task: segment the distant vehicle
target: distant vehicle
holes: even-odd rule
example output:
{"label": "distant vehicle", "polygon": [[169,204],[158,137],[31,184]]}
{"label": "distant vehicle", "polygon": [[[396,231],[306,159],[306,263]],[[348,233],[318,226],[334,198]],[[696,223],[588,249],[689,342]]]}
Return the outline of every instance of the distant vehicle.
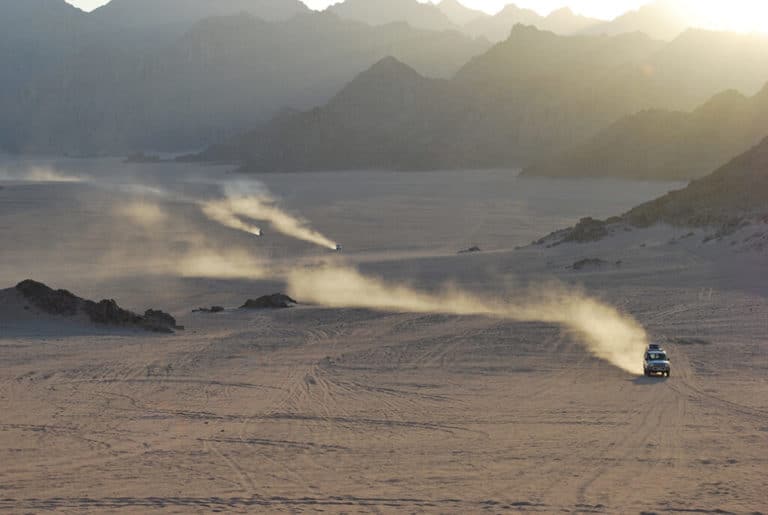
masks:
{"label": "distant vehicle", "polygon": [[648,377],[657,375],[661,375],[666,377],[670,377],[671,368],[669,358],[666,352],[657,344],[650,344],[644,356],[644,375]]}
{"label": "distant vehicle", "polygon": [[337,243],[335,250],[336,252],[340,253],[344,250],[343,249],[342,245],[338,244]]}

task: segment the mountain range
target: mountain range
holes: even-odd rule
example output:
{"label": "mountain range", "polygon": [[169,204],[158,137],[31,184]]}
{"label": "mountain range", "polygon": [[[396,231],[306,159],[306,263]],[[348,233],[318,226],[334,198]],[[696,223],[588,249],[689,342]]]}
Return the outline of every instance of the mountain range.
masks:
{"label": "mountain range", "polygon": [[250,132],[226,144],[214,146],[195,158],[210,161],[243,161],[251,171],[285,171],[387,168],[406,169],[448,166],[453,156],[444,151],[445,145],[455,140],[456,120],[461,116],[462,105],[454,104],[452,84],[446,80],[426,78],[391,56],[382,60],[360,75],[343,89],[325,107],[301,113],[286,113],[277,117],[267,125]]}
{"label": "mountain range", "polygon": [[[635,228],[645,228],[661,224],[685,228],[704,228],[715,231],[703,239],[702,243],[728,238],[731,247],[738,252],[764,249],[768,243],[768,234],[764,231],[768,222],[768,137],[720,167],[713,172],[691,182],[685,187],[635,207],[622,215],[611,217],[604,221],[588,217],[582,218],[576,226],[556,231],[537,241],[533,245],[551,247],[566,243],[588,243],[598,241],[610,236],[630,232]],[[670,240],[667,244],[675,244],[694,236],[694,231],[684,236]]]}
{"label": "mountain range", "polygon": [[613,35],[631,32],[642,32],[653,38],[663,40],[672,40],[691,27],[690,23],[683,15],[684,8],[679,0],[657,0],[640,7],[636,10],[629,11],[610,21],[593,25],[584,29],[581,33],[597,35],[601,34]]}
{"label": "mountain range", "polygon": [[464,5],[457,0],[442,0],[438,5],[440,11],[453,23],[458,26],[463,26],[475,20],[489,17],[489,15],[482,11],[469,8]]}
{"label": "mountain range", "polygon": [[692,182],[684,189],[672,192],[662,197],[637,207],[625,214],[622,218],[635,226],[648,226],[658,223],[689,226],[710,226],[728,224],[738,227],[741,219],[759,217],[768,223],[768,137],[758,144],[730,161],[713,173]]}
{"label": "mountain range", "polygon": [[463,32],[473,37],[482,37],[495,42],[505,40],[509,35],[512,28],[517,24],[533,25],[539,28],[562,34],[571,34],[601,24],[600,20],[592,19],[577,15],[567,8],[561,9],[543,17],[533,10],[520,8],[512,4],[507,5],[498,13],[492,16],[480,11],[469,9],[457,0],[444,0],[436,5],[429,3],[420,3],[415,0],[346,0],[327,9],[343,19],[349,19],[373,25],[382,25],[395,22],[405,22],[414,27],[432,30],[454,30]]}
{"label": "mountain range", "polygon": [[[14,152],[65,153],[82,155],[121,154],[142,150],[181,150],[193,148],[230,136],[271,118],[283,108],[305,108],[327,101],[356,73],[390,54],[430,76],[451,76],[470,58],[487,50],[489,43],[454,32],[417,30],[402,22],[373,27],[362,23],[342,20],[330,13],[303,12],[282,21],[268,21],[246,13],[204,18],[181,31],[153,25],[138,27],[114,26],[121,19],[118,15],[108,25],[97,18],[110,12],[86,14],[59,0],[26,0],[0,4],[0,8],[16,16],[0,16],[5,29],[0,36],[0,66],[12,71],[13,80],[0,82],[0,148]],[[251,2],[252,7],[276,5],[283,1]],[[116,0],[118,7],[143,0]],[[216,3],[196,0],[195,6]]]}
{"label": "mountain range", "polygon": [[587,29],[601,24],[600,20],[584,17],[576,14],[568,8],[557,10],[546,16],[542,16],[532,10],[518,7],[513,4],[509,4],[494,16],[485,16],[473,19],[464,25],[462,30],[471,36],[484,37],[492,41],[497,42],[507,39],[512,28],[518,24],[531,25],[543,30],[547,30],[562,35],[577,34]]}
{"label": "mountain range", "polygon": [[420,3],[415,0],[345,0],[327,9],[345,19],[350,19],[376,25],[402,21],[414,27],[435,30],[458,30],[474,37],[483,37],[493,42],[506,40],[515,24],[531,25],[562,35],[582,34],[587,35],[615,35],[624,33],[641,32],[655,39],[672,40],[691,26],[681,13],[680,0],[657,0],[609,21],[591,18],[576,14],[569,8],[562,8],[544,16],[531,9],[522,8],[510,3],[494,15],[489,15],[484,12],[467,8],[458,0],[442,0],[439,4]]}
{"label": "mountain range", "polygon": [[241,137],[204,153],[202,158],[246,163],[246,169],[263,171],[380,168],[423,169],[505,167],[540,161],[544,157],[589,142],[600,130],[619,119],[645,109],[689,110],[721,90],[737,87],[752,94],[763,85],[768,74],[768,53],[768,38],[690,30],[668,44],[637,33],[614,36],[560,36],[518,24],[507,40],[468,62],[451,80],[431,80],[393,59],[384,60],[357,77],[326,105],[305,112],[287,113]]}
{"label": "mountain range", "polygon": [[95,23],[129,27],[164,27],[167,31],[168,27],[176,26],[185,29],[204,18],[235,15],[241,13],[246,13],[267,21],[283,21],[301,13],[306,13],[310,10],[299,0],[120,0],[111,0],[110,2],[94,10],[90,16]]}
{"label": "mountain range", "polygon": [[567,177],[604,176],[640,179],[688,180],[699,177],[760,141],[768,132],[768,84],[754,97],[747,97],[734,90],[725,91],[691,112],[648,110],[625,117],[600,132],[589,142],[537,163],[525,169],[522,174]]}
{"label": "mountain range", "polygon": [[459,30],[459,26],[453,22],[449,16],[436,6],[430,3],[420,3],[414,0],[347,0],[330,6],[327,10],[343,19],[358,21],[375,26],[398,22],[404,22],[415,28],[431,30]]}
{"label": "mountain range", "polygon": [[[664,38],[685,28],[671,0],[661,0],[608,22],[581,18],[565,8],[546,16],[510,5],[494,17],[465,7],[457,0],[445,0],[437,5],[408,0],[347,0],[318,14],[297,0],[115,0],[87,14],[60,0],[6,0],[0,4],[0,64],[4,71],[0,87],[0,149],[11,152],[106,155],[151,151],[185,151],[215,143],[205,155],[246,164],[253,170],[393,167],[427,169],[535,165],[525,172],[564,175],[569,173],[651,177],[689,177],[728,152],[741,150],[760,137],[764,122],[751,101],[730,93],[707,102],[716,93],[733,89],[748,97],[756,94],[768,77],[768,37],[688,29],[667,43],[635,30],[665,29]],[[722,131],[706,112],[719,112],[755,129]],[[632,142],[624,159],[599,152],[601,147],[624,138]],[[662,150],[653,126],[679,143]],[[701,138],[705,151],[686,144],[693,135]],[[512,25],[522,19],[532,26]],[[488,39],[504,38],[493,46]]]}

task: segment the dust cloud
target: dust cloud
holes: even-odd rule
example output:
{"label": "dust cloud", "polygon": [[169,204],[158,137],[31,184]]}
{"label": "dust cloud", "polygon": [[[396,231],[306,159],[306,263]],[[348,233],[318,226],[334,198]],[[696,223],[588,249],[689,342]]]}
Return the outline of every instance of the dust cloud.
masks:
{"label": "dust cloud", "polygon": [[140,200],[142,201],[136,201],[123,203],[116,206],[113,211],[115,216],[119,218],[123,218],[135,224],[149,229],[167,221],[168,217],[167,212],[157,203]]}
{"label": "dust cloud", "polygon": [[211,220],[227,227],[238,230],[257,236],[261,236],[262,232],[261,228],[245,221],[240,217],[241,213],[231,199],[226,199],[222,200],[210,201],[203,204],[201,208],[204,214]]}
{"label": "dust cloud", "polygon": [[538,290],[528,290],[510,302],[499,299],[488,299],[464,292],[454,287],[447,287],[435,294],[420,292],[405,285],[393,285],[379,279],[366,276],[352,268],[335,266],[295,269],[287,274],[288,293],[295,298],[329,307],[352,307],[401,312],[434,313],[462,315],[481,315],[516,321],[537,321],[560,324],[569,330],[595,355],[632,374],[642,374],[642,355],[648,340],[645,330],[633,319],[610,306],[577,291],[570,291],[559,285],[548,285]]}
{"label": "dust cloud", "polygon": [[243,218],[268,222],[276,231],[288,236],[332,250],[336,249],[336,243],[317,231],[311,228],[308,221],[287,212],[278,206],[276,200],[260,185],[256,183],[227,184],[224,189],[226,199],[209,201],[202,204],[202,210],[210,219],[229,227],[251,233],[261,235],[261,230],[245,222]]}
{"label": "dust cloud", "polygon": [[273,276],[273,272],[266,262],[262,261],[245,251],[237,250],[218,251],[207,249],[198,249],[188,253],[180,258],[174,268],[175,272],[184,277],[198,277],[225,279],[267,279]]}
{"label": "dust cloud", "polygon": [[14,167],[4,168],[0,168],[0,180],[9,181],[36,182],[59,182],[74,183],[86,181],[85,177],[71,175],[60,172],[52,167],[44,166],[25,166],[20,168]]}
{"label": "dust cloud", "polygon": [[[197,229],[191,239],[186,237],[186,250],[179,255],[152,264],[154,271],[174,272],[178,276],[237,279],[272,279],[285,281],[289,295],[304,302],[332,308],[365,308],[382,311],[486,316],[515,321],[539,321],[560,325],[582,342],[592,354],[632,374],[641,374],[642,355],[648,340],[645,330],[635,320],[612,307],[575,289],[571,289],[559,284],[546,284],[507,294],[505,298],[485,296],[466,292],[455,286],[446,286],[436,293],[422,291],[405,284],[396,284],[363,274],[340,260],[333,260],[320,265],[302,266],[299,262],[279,263],[253,254],[252,249],[221,248]],[[256,235],[261,234],[261,229],[247,220],[265,221],[281,233],[334,250],[337,244],[312,228],[308,222],[281,209],[271,195],[258,183],[224,184],[224,198],[209,201],[193,200],[208,218],[222,225]],[[152,236],[169,223],[167,212],[156,202],[140,199],[118,205],[114,211],[116,216],[146,230]]]}

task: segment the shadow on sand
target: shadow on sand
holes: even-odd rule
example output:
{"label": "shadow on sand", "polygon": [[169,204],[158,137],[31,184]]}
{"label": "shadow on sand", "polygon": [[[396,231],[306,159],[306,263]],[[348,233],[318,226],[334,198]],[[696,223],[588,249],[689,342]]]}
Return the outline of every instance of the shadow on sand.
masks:
{"label": "shadow on sand", "polygon": [[666,383],[669,379],[668,377],[660,376],[656,376],[648,377],[644,376],[640,376],[633,379],[632,381],[635,385],[644,386],[660,384]]}

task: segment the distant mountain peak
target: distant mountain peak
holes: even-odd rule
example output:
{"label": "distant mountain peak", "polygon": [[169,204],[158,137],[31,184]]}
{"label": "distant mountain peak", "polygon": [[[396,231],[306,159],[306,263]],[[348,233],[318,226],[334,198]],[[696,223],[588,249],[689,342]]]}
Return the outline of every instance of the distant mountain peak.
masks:
{"label": "distant mountain peak", "polygon": [[421,77],[421,75],[413,68],[392,56],[388,56],[381,59],[359,75],[358,78],[365,77],[401,77],[406,76]]}
{"label": "distant mountain peak", "polygon": [[768,100],[768,83],[766,83],[755,96],[756,98]]}
{"label": "distant mountain peak", "polygon": [[701,107],[729,104],[736,102],[746,101],[748,97],[734,89],[729,89],[715,95],[704,104]]}
{"label": "distant mountain peak", "polygon": [[641,6],[635,10],[628,11],[611,21],[599,24],[589,29],[589,33],[596,34],[602,33],[612,35],[630,32],[642,32],[653,38],[670,41],[675,38],[691,26],[683,15],[682,4],[677,0],[657,0]]}
{"label": "distant mountain peak", "polygon": [[[414,69],[394,57],[389,56],[380,60],[351,80],[326,106],[331,110],[349,111],[350,106],[366,106],[366,108],[374,108],[386,99],[401,101],[404,97],[401,92],[414,90],[428,84],[430,80],[421,75]],[[377,100],[371,102],[372,98]]]}
{"label": "distant mountain peak", "polygon": [[556,37],[556,35],[549,31],[541,29],[534,25],[523,23],[516,23],[512,28],[508,39],[512,40],[516,40],[534,38],[545,38]]}
{"label": "distant mountain peak", "polygon": [[372,25],[383,25],[395,22],[405,22],[415,28],[434,30],[452,30],[457,29],[457,25],[437,6],[431,3],[422,3],[415,0],[345,0],[328,7],[327,10],[336,14],[342,18],[363,22]]}
{"label": "distant mountain peak", "polygon": [[6,0],[0,8],[0,27],[5,23],[34,23],[41,18],[54,18],[58,16],[64,16],[78,18],[84,18],[88,15],[80,9],[63,0],[23,0],[15,2],[10,2]]}
{"label": "distant mountain peak", "polygon": [[458,8],[471,9],[467,7],[463,4],[457,0],[443,0],[438,4],[438,7],[443,8]]}
{"label": "distant mountain peak", "polygon": [[299,0],[113,0],[95,10],[90,14],[95,18],[108,21],[116,25],[133,26],[157,26],[193,23],[207,17],[232,15],[244,12],[269,21],[285,20],[299,13],[309,11],[308,7]]}
{"label": "distant mountain peak", "polygon": [[503,17],[513,15],[517,16],[521,13],[527,13],[534,14],[538,17],[539,16],[536,12],[531,9],[525,8],[520,7],[514,4],[507,4],[496,16]]}
{"label": "distant mountain peak", "polygon": [[566,6],[559,9],[553,11],[546,17],[550,18],[555,17],[573,16],[577,16],[570,7]]}
{"label": "distant mountain peak", "polygon": [[740,92],[734,89],[729,89],[715,95],[706,102],[695,109],[694,114],[701,116],[717,119],[721,118],[725,119],[738,113],[741,109],[749,107],[751,102],[749,98]]}
{"label": "distant mountain peak", "polygon": [[491,16],[484,12],[470,8],[466,6],[458,0],[442,0],[437,6],[440,11],[444,14],[454,23],[458,25],[465,25],[470,22],[474,21],[478,19],[488,18]]}

